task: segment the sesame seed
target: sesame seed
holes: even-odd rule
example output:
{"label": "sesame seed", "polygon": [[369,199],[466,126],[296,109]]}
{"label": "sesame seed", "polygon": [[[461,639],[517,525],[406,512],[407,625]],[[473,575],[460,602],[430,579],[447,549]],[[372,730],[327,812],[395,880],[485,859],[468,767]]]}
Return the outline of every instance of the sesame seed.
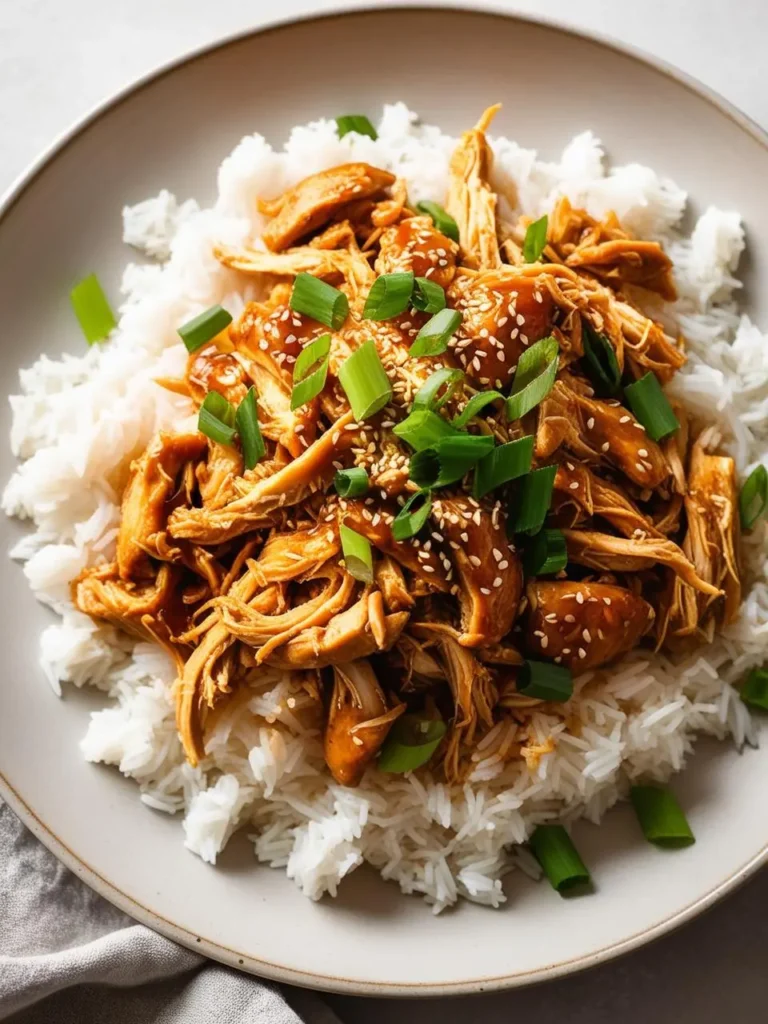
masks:
{"label": "sesame seed", "polygon": [[481,586],[480,591],[481,593],[486,596],[490,596],[491,592],[488,588],[482,587]]}
{"label": "sesame seed", "polygon": [[565,622],[571,624],[576,622],[575,618],[576,617],[571,614],[567,614],[563,617]]}
{"label": "sesame seed", "polygon": [[645,467],[642,463],[638,462],[635,463],[635,468],[640,472],[644,472],[646,471]]}
{"label": "sesame seed", "polygon": [[494,547],[492,550],[493,557],[497,562],[501,561],[502,557],[502,553],[499,549]]}
{"label": "sesame seed", "polygon": [[575,595],[576,600],[579,605],[580,603],[580,605],[584,603],[584,597],[582,593],[578,591]]}
{"label": "sesame seed", "polygon": [[610,446],[609,442],[605,441],[601,446],[601,448],[602,452],[606,452],[608,451]]}
{"label": "sesame seed", "polygon": [[466,544],[468,541],[468,535],[466,531],[462,531],[460,535],[462,541],[463,540]]}
{"label": "sesame seed", "polygon": [[643,448],[638,450],[638,454],[641,458],[645,458],[648,457],[648,452],[647,450]]}
{"label": "sesame seed", "polygon": [[500,570],[504,570],[508,568],[509,564],[509,562],[505,559],[498,563],[498,567]]}
{"label": "sesame seed", "polygon": [[603,601],[606,606],[610,606],[611,604],[611,598],[607,597],[603,597]]}
{"label": "sesame seed", "polygon": [[550,613],[545,616],[545,622],[553,623],[557,621],[557,613]]}
{"label": "sesame seed", "polygon": [[537,637],[542,638],[545,636],[544,632],[540,630],[533,630],[533,635]]}
{"label": "sesame seed", "polygon": [[623,424],[631,421],[631,417],[627,415],[623,415],[625,416],[620,417],[619,422],[621,424]]}
{"label": "sesame seed", "polygon": [[425,566],[422,566],[423,570],[428,573],[434,573],[434,567],[430,565],[424,565]]}
{"label": "sesame seed", "polygon": [[587,643],[591,642],[591,635],[588,629],[584,628],[582,632],[582,636],[585,642]]}
{"label": "sesame seed", "polygon": [[353,734],[352,739],[353,743],[358,746],[362,746],[363,744],[363,740],[359,737]]}
{"label": "sesame seed", "polygon": [[553,659],[556,664],[560,664],[562,662],[562,658],[561,656],[557,656]]}
{"label": "sesame seed", "polygon": [[540,645],[542,649],[546,649],[548,646],[548,637],[544,635],[541,639]]}
{"label": "sesame seed", "polygon": [[498,588],[502,586],[503,581],[501,577],[497,576],[494,580],[493,582],[493,586],[494,588]]}
{"label": "sesame seed", "polygon": [[574,481],[569,484],[569,489],[572,490],[577,490],[580,484],[576,481]]}
{"label": "sesame seed", "polygon": [[586,653],[585,649],[580,647],[578,650],[578,655],[580,659],[582,659],[586,658]]}
{"label": "sesame seed", "polygon": [[593,429],[595,424],[595,420],[594,417],[590,417],[587,421],[587,428],[591,430],[592,429]]}
{"label": "sesame seed", "polygon": [[470,563],[475,567],[480,567],[482,563],[480,558],[475,555],[470,555],[469,558]]}
{"label": "sesame seed", "polygon": [[563,652],[562,650],[563,655],[569,655],[571,652],[571,648],[563,648]]}

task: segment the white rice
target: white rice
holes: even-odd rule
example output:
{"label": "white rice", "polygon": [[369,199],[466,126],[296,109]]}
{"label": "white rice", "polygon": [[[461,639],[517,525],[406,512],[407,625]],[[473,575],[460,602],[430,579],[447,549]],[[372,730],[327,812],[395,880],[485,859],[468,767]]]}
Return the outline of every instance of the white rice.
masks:
{"label": "white rice", "polygon": [[[325,772],[319,736],[304,731],[286,701],[301,694],[289,678],[265,675],[262,689],[228,708],[207,741],[207,759],[195,770],[186,765],[174,725],[172,665],[158,648],[132,642],[74,610],[68,598],[68,581],[84,567],[113,556],[120,497],[107,482],[159,429],[180,427],[192,412],[188,402],[155,386],[152,378],[182,374],[187,356],[175,327],[217,301],[238,316],[255,287],[213,259],[213,242],[241,245],[261,231],[254,199],[274,195],[309,173],[349,160],[366,160],[406,176],[411,200],[443,197],[449,156],[456,142],[397,103],[384,108],[377,141],[351,134],[339,141],[333,120],[295,128],[283,152],[275,152],[259,134],[245,138],[220,167],[215,207],[203,210],[166,192],[124,211],[124,240],[164,263],[126,267],[120,325],[110,342],[55,361],[44,356],[21,374],[20,394],[12,397],[12,448],[22,461],[2,496],[6,513],[28,519],[35,528],[14,550],[35,593],[62,617],[41,636],[41,666],[56,693],[62,682],[101,687],[113,701],[93,715],[80,748],[87,759],[113,764],[137,781],[143,802],[154,810],[182,814],[186,848],[212,863],[236,827],[246,827],[259,860],[284,869],[309,898],[335,893],[343,876],[366,860],[408,892],[422,893],[436,912],[462,897],[495,907],[505,900],[500,878],[515,865],[536,877],[538,867],[521,844],[535,824],[558,817],[599,819],[637,777],[663,780],[684,766],[697,732],[754,743],[751,719],[731,684],[768,658],[768,587],[765,530],[758,528],[744,540],[750,574],[741,617],[714,643],[679,661],[637,650],[607,674],[600,696],[572,702],[582,729],[570,735],[560,720],[540,713],[533,716],[533,732],[541,743],[553,736],[557,747],[529,769],[523,761],[504,766],[495,751],[504,730],[494,731],[479,752],[468,784],[450,787],[429,775],[388,777],[371,769],[358,790],[336,786]],[[732,298],[744,235],[738,213],[708,208],[687,239],[675,232],[687,202],[683,190],[638,164],[606,170],[600,142],[588,131],[570,141],[558,163],[545,163],[510,139],[495,139],[495,185],[502,195],[502,212],[546,213],[562,192],[598,217],[613,208],[629,229],[668,245],[681,297],[673,314],[689,342],[689,363],[674,381],[674,394],[691,409],[719,423],[741,475],[765,458],[768,439],[768,338],[740,314]],[[594,674],[577,680],[577,694]]]}

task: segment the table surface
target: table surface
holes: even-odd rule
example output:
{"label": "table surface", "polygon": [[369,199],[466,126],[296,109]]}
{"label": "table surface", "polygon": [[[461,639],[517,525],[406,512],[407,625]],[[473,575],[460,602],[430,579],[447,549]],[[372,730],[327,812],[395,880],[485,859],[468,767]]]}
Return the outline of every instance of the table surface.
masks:
{"label": "table surface", "polygon": [[[398,1002],[332,997],[333,1006],[346,1024],[416,1024],[426,1019],[452,1024],[507,1022],[512,1017],[534,1018],[542,1024],[564,1019],[570,1024],[608,1024],[620,1016],[623,1024],[721,1024],[728,1016],[745,1024],[763,1022],[768,1016],[768,979],[763,952],[768,945],[768,872],[763,873],[713,910],[675,934],[618,961],[568,979],[512,993],[463,999]],[[64,129],[102,99],[163,62],[211,40],[275,17],[276,7],[261,0],[218,0],[214,3],[194,3],[187,0],[29,0],[0,0],[0,144],[0,193]],[[687,71],[724,95],[759,123],[768,128],[768,82],[764,70],[764,42],[768,35],[768,4],[761,0],[646,0],[641,4],[601,0],[521,0],[503,5],[508,10],[555,19],[636,45]],[[334,9],[342,5],[335,0],[280,0],[280,17]],[[346,6],[367,6],[348,0]]]}

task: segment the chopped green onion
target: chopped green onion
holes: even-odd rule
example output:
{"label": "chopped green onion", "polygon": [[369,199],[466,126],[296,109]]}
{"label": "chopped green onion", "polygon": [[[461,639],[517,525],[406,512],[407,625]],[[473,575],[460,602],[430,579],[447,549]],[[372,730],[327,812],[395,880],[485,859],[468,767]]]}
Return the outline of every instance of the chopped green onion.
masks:
{"label": "chopped green onion", "polygon": [[612,397],[619,393],[621,382],[621,373],[613,346],[607,336],[595,330],[586,319],[582,319],[582,339],[587,373],[598,395],[602,397]]}
{"label": "chopped green onion", "polygon": [[463,371],[457,369],[443,368],[432,373],[425,383],[414,396],[412,409],[425,408],[437,411],[450,399],[460,385],[464,376]]}
{"label": "chopped green onion", "polygon": [[545,215],[528,225],[525,236],[522,250],[524,262],[529,263],[534,263],[538,261],[547,243],[548,217],[549,216]]}
{"label": "chopped green onion", "polygon": [[70,293],[70,300],[82,330],[89,345],[104,340],[116,326],[116,319],[96,274],[91,274],[76,285]]}
{"label": "chopped green onion", "polygon": [[548,662],[532,660],[526,660],[518,670],[517,683],[517,690],[523,695],[553,702],[562,703],[567,702],[573,694],[573,681],[571,671],[566,667]]}
{"label": "chopped green onion", "polygon": [[445,438],[433,447],[421,450],[411,457],[409,471],[410,478],[421,488],[443,487],[462,479],[468,471],[487,455],[494,446],[494,438],[489,435],[474,435],[463,434]]}
{"label": "chopped green onion", "polygon": [[351,132],[367,136],[374,140],[378,138],[377,132],[368,118],[363,115],[343,115],[336,118],[337,129],[339,138],[343,138],[347,134]]}
{"label": "chopped green onion", "polygon": [[561,825],[539,825],[529,839],[530,848],[553,888],[562,895],[578,886],[587,886],[591,880],[590,874],[566,830]]}
{"label": "chopped green onion", "polygon": [[339,369],[338,378],[346,394],[353,412],[357,421],[362,421],[372,416],[379,411],[390,401],[392,394],[391,384],[381,361],[375,344],[372,340],[368,340],[341,364]]}
{"label": "chopped green onion", "polygon": [[679,423],[666,396],[663,391],[657,377],[652,371],[648,371],[642,378],[625,388],[625,395],[633,412],[650,437],[656,442],[679,429]]}
{"label": "chopped green onion", "polygon": [[416,277],[414,284],[414,289],[411,298],[411,304],[413,308],[419,311],[432,314],[439,312],[446,306],[446,298],[444,289],[436,283],[425,277]]}
{"label": "chopped green onion", "polygon": [[235,436],[235,410],[226,398],[215,391],[208,391],[199,411],[198,424],[198,430],[206,436],[219,443],[232,446]]}
{"label": "chopped green onion", "polygon": [[396,425],[393,429],[393,433],[408,443],[410,447],[417,451],[432,447],[443,438],[454,436],[458,433],[452,425],[442,417],[428,409],[414,409],[407,418]]}
{"label": "chopped green onion", "polygon": [[428,762],[447,731],[444,721],[438,718],[429,718],[413,713],[400,716],[394,723],[382,747],[378,762],[379,770],[392,773],[403,773],[417,769]]}
{"label": "chopped green onion", "polygon": [[507,420],[512,421],[519,419],[538,405],[553,388],[559,364],[559,346],[555,337],[547,337],[540,340],[524,351],[519,360],[509,398],[506,407]]}
{"label": "chopped green onion", "polygon": [[[427,521],[431,512],[432,504],[430,491],[419,491],[409,499],[395,518],[392,524],[392,535],[396,541],[402,541],[414,536],[423,528]],[[411,511],[420,501],[424,502],[415,511]]]}
{"label": "chopped green onion", "polygon": [[296,359],[293,371],[293,386],[291,394],[291,410],[295,410],[306,404],[320,394],[325,386],[328,369],[328,360],[331,344],[331,334],[325,334],[314,340],[304,347]]}
{"label": "chopped green onion", "polygon": [[747,705],[764,710],[768,710],[768,671],[762,667],[751,671],[744,682],[741,689],[741,698]]}
{"label": "chopped green onion", "polygon": [[180,327],[178,331],[188,351],[192,353],[214,338],[232,322],[232,316],[219,305],[214,305]]}
{"label": "chopped green onion", "polygon": [[741,524],[745,530],[751,529],[760,517],[764,515],[768,502],[768,472],[763,464],[759,464],[750,474],[742,486],[739,498],[739,508]]}
{"label": "chopped green onion", "polygon": [[372,286],[367,297],[363,311],[363,317],[377,321],[387,320],[402,314],[408,308],[414,287],[414,272],[397,272],[377,277]]}
{"label": "chopped green onion", "polygon": [[534,470],[524,477],[517,498],[517,505],[514,516],[514,532],[536,533],[544,523],[550,504],[557,468],[556,466],[549,466]]}
{"label": "chopped green onion", "polygon": [[430,216],[436,228],[447,237],[458,243],[459,241],[459,231],[457,223],[453,217],[440,205],[432,201],[425,200],[416,204],[416,209],[420,212]]}
{"label": "chopped green onion", "polygon": [[452,425],[458,429],[462,429],[488,405],[495,401],[505,398],[500,392],[493,390],[479,392],[470,398],[462,412],[452,420]]}
{"label": "chopped green onion", "polygon": [[266,455],[266,446],[260,428],[258,418],[258,412],[255,388],[252,386],[238,406],[235,416],[235,424],[240,438],[245,469],[251,469]]}
{"label": "chopped green onion", "polygon": [[291,310],[308,316],[335,331],[341,328],[349,312],[349,303],[346,295],[338,289],[306,272],[301,272],[296,276],[289,302]]}
{"label": "chopped green onion", "polygon": [[663,848],[672,849],[685,847],[694,843],[695,839],[681,807],[671,790],[655,786],[639,785],[630,788],[630,798],[646,840]]}
{"label": "chopped green onion", "polygon": [[567,566],[567,552],[564,534],[560,529],[542,529],[532,537],[530,542],[525,546],[523,557],[523,564],[527,576],[540,576],[558,573]]}
{"label": "chopped green onion", "polygon": [[409,350],[409,354],[413,357],[440,355],[447,350],[450,337],[455,333],[462,321],[462,315],[456,310],[445,308],[436,314],[421,328]]}
{"label": "chopped green onion", "polygon": [[531,434],[496,447],[477,463],[473,484],[473,496],[479,498],[508,482],[530,472],[533,452],[534,438]]}
{"label": "chopped green onion", "polygon": [[355,498],[366,494],[369,488],[369,477],[365,469],[360,466],[347,469],[339,470],[335,475],[333,483],[336,491],[343,498]]}
{"label": "chopped green onion", "polygon": [[342,523],[340,527],[340,537],[346,570],[356,579],[366,583],[373,582],[373,562],[371,544],[366,538]]}

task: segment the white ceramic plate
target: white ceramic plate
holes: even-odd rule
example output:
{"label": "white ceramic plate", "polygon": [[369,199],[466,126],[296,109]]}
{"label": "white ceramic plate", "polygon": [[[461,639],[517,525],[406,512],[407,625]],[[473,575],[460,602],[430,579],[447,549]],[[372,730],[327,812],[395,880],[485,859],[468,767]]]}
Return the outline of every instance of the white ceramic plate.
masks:
{"label": "white ceramic plate", "polygon": [[[257,129],[278,144],[295,123],[349,110],[377,112],[382,102],[402,98],[426,119],[458,134],[493,100],[505,102],[496,130],[553,156],[574,133],[590,126],[603,139],[615,161],[642,161],[678,180],[702,204],[741,209],[749,235],[748,282],[768,280],[768,148],[765,136],[722,102],[688,80],[633,53],[544,24],[475,12],[403,10],[387,7],[284,25],[224,43],[162,71],[120,96],[75,129],[23,178],[4,203],[0,225],[0,309],[4,310],[0,376],[5,392],[15,390],[17,369],[41,353],[81,349],[83,342],[67,304],[70,284],[95,267],[113,295],[129,252],[120,242],[120,207],[168,187],[182,197],[211,198],[216,166],[241,136]],[[4,671],[0,680],[0,792],[40,838],[85,881],[135,918],[217,959],[275,979],[339,991],[375,994],[448,994],[513,986],[574,971],[640,945],[696,914],[768,860],[768,747],[741,755],[725,746],[707,746],[676,786],[699,842],[684,853],[666,854],[643,844],[627,807],[611,812],[602,828],[580,825],[576,839],[599,884],[591,898],[562,901],[549,889],[512,876],[507,907],[496,912],[467,904],[435,918],[426,906],[362,869],[345,882],[338,900],[309,903],[282,873],[257,865],[245,841],[233,841],[215,870],[182,849],[180,823],[141,806],[134,786],[109,769],[83,763],[77,745],[97,696],[67,688],[62,702],[53,697],[37,664],[37,636],[50,617],[33,600],[18,566],[0,558]],[[747,288],[748,311],[768,326],[767,289]],[[2,549],[20,534],[21,526],[1,519]],[[0,477],[5,481],[13,467],[5,442],[0,445]],[[7,436],[9,417],[5,405],[0,418],[0,435]],[[359,54],[359,60],[328,59],[328,54]]]}

